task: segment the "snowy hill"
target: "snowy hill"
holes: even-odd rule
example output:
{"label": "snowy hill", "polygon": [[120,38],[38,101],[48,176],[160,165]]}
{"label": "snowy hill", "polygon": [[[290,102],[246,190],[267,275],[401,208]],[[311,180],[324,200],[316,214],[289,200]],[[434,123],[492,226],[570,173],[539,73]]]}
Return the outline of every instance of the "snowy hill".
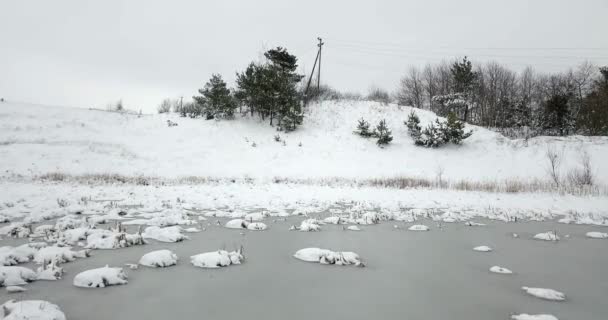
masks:
{"label": "snowy hill", "polygon": [[[460,146],[451,145],[440,149],[428,149],[414,146],[403,123],[412,108],[361,101],[339,101],[310,105],[303,125],[296,131],[288,134],[280,133],[266,123],[248,117],[227,121],[222,121],[182,118],[174,114],[134,115],[94,110],[4,103],[0,104],[0,165],[4,176],[15,175],[33,176],[53,172],[74,174],[113,173],[128,175],[141,175],[173,178],[189,176],[212,177],[247,177],[264,180],[275,178],[319,179],[334,178],[358,179],[403,176],[435,179],[441,170],[444,179],[478,181],[490,181],[510,179],[530,180],[535,178],[546,179],[547,160],[545,154],[548,144],[564,153],[563,171],[577,165],[579,156],[583,150],[589,152],[599,182],[606,184],[608,178],[608,139],[604,137],[538,137],[525,142],[521,140],[509,140],[494,132],[473,126],[474,134]],[[361,116],[374,125],[384,117],[393,131],[394,142],[386,148],[379,148],[373,139],[366,140],[352,133]],[[424,126],[437,117],[430,111],[416,110]],[[274,141],[275,134],[280,134],[287,145]],[[175,127],[167,127],[167,119],[179,124]]]}

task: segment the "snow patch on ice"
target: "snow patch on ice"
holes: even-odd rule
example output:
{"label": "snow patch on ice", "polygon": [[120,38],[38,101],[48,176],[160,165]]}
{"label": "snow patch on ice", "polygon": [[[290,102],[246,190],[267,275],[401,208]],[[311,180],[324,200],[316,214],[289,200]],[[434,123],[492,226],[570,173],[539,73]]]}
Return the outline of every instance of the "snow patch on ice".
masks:
{"label": "snow patch on ice", "polygon": [[315,262],[323,264],[348,265],[353,264],[357,266],[363,266],[360,257],[356,253],[352,252],[335,252],[331,250],[316,248],[305,248],[297,251],[294,255],[294,257],[300,260],[308,262]]}
{"label": "snow patch on ice", "polygon": [[549,232],[540,233],[536,234],[533,238],[537,240],[550,241],[558,241],[561,239],[560,238],[555,231],[547,231]]}
{"label": "snow patch on ice", "polygon": [[106,286],[128,284],[127,277],[122,268],[119,267],[113,268],[106,265],[105,267],[94,269],[88,270],[80,273],[76,275],[73,281],[74,286],[81,287],[102,288]]}
{"label": "snow patch on ice", "polygon": [[552,289],[540,288],[526,287],[522,287],[522,290],[531,295],[542,299],[556,301],[561,301],[565,300],[566,297],[564,293]]}
{"label": "snow patch on ice", "polygon": [[511,318],[513,320],[559,320],[555,316],[547,314],[538,314],[534,315],[528,314],[521,314],[517,315],[512,315]]}
{"label": "snow patch on ice", "polygon": [[191,262],[194,266],[202,268],[213,268],[226,267],[233,264],[241,264],[241,261],[245,258],[242,254],[242,248],[241,250],[229,252],[224,250],[220,250],[216,251],[203,253],[191,256]]}
{"label": "snow patch on ice", "polygon": [[608,233],[598,232],[587,232],[586,235],[586,237],[594,239],[607,239],[608,237]]}
{"label": "snow patch on ice", "polygon": [[65,315],[58,306],[49,302],[40,300],[25,300],[17,302],[16,300],[9,300],[0,306],[0,308],[4,314],[3,320],[25,320],[29,319],[44,320],[64,320],[66,319]]}
{"label": "snow patch on ice", "polygon": [[419,225],[412,225],[412,226],[408,228],[408,230],[413,231],[428,231],[430,230],[428,226],[424,225],[417,224]]}
{"label": "snow patch on ice", "polygon": [[487,246],[478,246],[473,248],[474,251],[483,252],[491,252],[493,249],[491,247]]}
{"label": "snow patch on ice", "polygon": [[514,273],[510,270],[506,268],[498,266],[494,266],[489,269],[490,271],[490,272],[502,274],[511,274]]}
{"label": "snow patch on ice", "polygon": [[150,267],[165,267],[172,266],[177,264],[178,258],[176,254],[169,250],[163,249],[165,250],[159,250],[150,252],[142,256],[139,262],[139,264]]}

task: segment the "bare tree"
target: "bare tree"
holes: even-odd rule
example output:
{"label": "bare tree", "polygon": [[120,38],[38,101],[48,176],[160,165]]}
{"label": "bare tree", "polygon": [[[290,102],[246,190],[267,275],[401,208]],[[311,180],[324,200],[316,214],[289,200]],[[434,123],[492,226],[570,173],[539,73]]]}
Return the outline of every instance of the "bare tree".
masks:
{"label": "bare tree", "polygon": [[591,163],[591,158],[589,153],[584,149],[580,156],[580,167],[572,170],[568,174],[568,179],[571,185],[579,187],[590,186],[594,185],[594,174]]}
{"label": "bare tree", "polygon": [[560,187],[561,178],[560,167],[562,159],[563,152],[558,153],[553,147],[549,146],[546,152],[546,156],[548,163],[547,172],[556,187]]}
{"label": "bare tree", "polygon": [[423,108],[423,93],[424,95],[422,80],[422,74],[415,66],[410,67],[406,76],[401,79],[401,84],[396,95],[399,105],[410,105],[417,108]]}

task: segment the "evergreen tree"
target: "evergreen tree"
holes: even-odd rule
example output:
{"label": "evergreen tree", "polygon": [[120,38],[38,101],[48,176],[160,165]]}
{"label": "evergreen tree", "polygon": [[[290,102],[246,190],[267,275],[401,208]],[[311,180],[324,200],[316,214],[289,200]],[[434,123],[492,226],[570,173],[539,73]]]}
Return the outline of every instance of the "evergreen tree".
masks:
{"label": "evergreen tree", "polygon": [[569,107],[570,95],[563,93],[554,93],[544,104],[544,108],[541,121],[543,129],[559,133],[562,136],[567,135],[573,126],[571,113]]}
{"label": "evergreen tree", "polygon": [[292,131],[303,121],[303,115],[301,103],[301,96],[296,86],[301,80],[303,76],[296,73],[297,65],[297,58],[293,55],[289,54],[286,49],[279,47],[265,52],[267,63],[260,65],[251,63],[243,73],[237,73],[237,90],[235,95],[242,104],[246,104],[252,116],[257,113],[264,121],[269,116],[271,125],[277,120],[279,130]]}
{"label": "evergreen tree", "polygon": [[374,131],[374,137],[378,138],[377,143],[380,147],[381,146],[388,144],[393,140],[392,133],[391,131],[386,124],[386,122],[383,118],[376,127]]}
{"label": "evergreen tree", "polygon": [[414,111],[411,111],[411,112],[408,117],[407,122],[405,122],[406,126],[407,126],[409,135],[414,139],[416,145],[423,145],[423,143],[421,139],[422,134],[422,130],[420,126],[420,121],[418,117]]}
{"label": "evergreen tree", "polygon": [[577,128],[587,134],[592,135],[608,135],[608,67],[599,68],[601,78],[595,81],[591,92],[584,98],[583,105],[578,116],[577,123]]}
{"label": "evergreen tree", "polygon": [[453,113],[449,113],[445,125],[445,134],[444,134],[446,142],[451,142],[455,144],[461,144],[462,140],[466,139],[472,135],[472,131],[466,132],[465,134],[464,127],[465,126],[464,122],[458,120],[457,116]]}
{"label": "evergreen tree", "polygon": [[478,76],[472,69],[472,64],[465,55],[461,62],[455,61],[450,68],[452,83],[451,93],[440,95],[433,97],[432,101],[440,105],[438,112],[441,116],[446,116],[451,112],[462,114],[463,121],[467,122],[468,118],[469,112],[473,105],[473,92]]}
{"label": "evergreen tree", "polygon": [[367,121],[362,118],[358,120],[357,129],[355,132],[357,134],[363,137],[370,137],[374,134],[369,130],[370,125]]}
{"label": "evergreen tree", "polygon": [[220,75],[218,74],[213,74],[210,80],[206,83],[204,89],[199,89],[199,93],[203,96],[195,96],[193,97],[197,104],[203,107],[203,111],[206,119],[221,118],[232,118],[237,105],[230,91]]}

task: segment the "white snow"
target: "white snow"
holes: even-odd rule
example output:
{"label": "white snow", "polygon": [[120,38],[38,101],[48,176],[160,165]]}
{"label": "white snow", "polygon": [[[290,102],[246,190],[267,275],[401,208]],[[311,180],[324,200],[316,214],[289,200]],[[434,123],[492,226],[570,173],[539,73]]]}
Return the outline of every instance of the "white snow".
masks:
{"label": "white snow", "polygon": [[598,232],[587,232],[586,235],[586,237],[596,239],[607,239],[608,237],[608,233]]}
{"label": "white snow", "polygon": [[192,264],[197,267],[204,268],[214,268],[225,267],[234,264],[241,264],[241,262],[245,257],[241,254],[242,250],[234,251],[230,252],[223,250],[217,250],[219,251],[208,252],[195,255],[190,257]]}
{"label": "white snow", "polygon": [[27,291],[27,289],[23,287],[19,286],[7,286],[6,289],[7,292],[10,293],[16,293],[23,292]]}
{"label": "white snow", "polygon": [[493,250],[491,247],[487,246],[478,246],[473,248],[474,251],[483,252],[489,252]]}
{"label": "white snow", "polygon": [[142,256],[139,262],[139,264],[150,267],[165,267],[172,266],[177,264],[178,258],[176,254],[169,250],[163,249],[165,250],[159,250],[150,252]]}
{"label": "white snow", "polygon": [[294,255],[294,257],[300,260],[308,262],[315,262],[323,264],[348,265],[353,264],[357,266],[362,266],[362,262],[357,254],[353,252],[335,252],[331,250],[316,248],[305,248],[297,251]]}
{"label": "white snow", "polygon": [[[458,150],[459,161],[450,161],[455,148],[432,150],[415,146],[402,123],[413,109],[417,112],[423,128],[437,117],[434,113],[424,110],[365,101],[325,101],[310,104],[302,127],[286,136],[286,146],[276,143],[272,138],[276,133],[275,128],[260,124],[257,119],[236,117],[233,121],[204,121],[180,117],[176,114],[147,115],[142,117],[82,109],[20,104],[6,102],[1,105],[4,117],[0,118],[0,137],[12,156],[0,158],[0,169],[17,174],[26,175],[60,171],[74,174],[89,173],[114,173],[132,175],[138,174],[171,177],[179,176],[224,177],[244,176],[271,179],[275,177],[300,178],[324,178],[328,177],[369,178],[392,176],[410,176],[434,178],[439,164],[443,169],[445,179],[456,181],[462,179],[546,179],[544,152],[548,143],[565,150],[564,168],[573,165],[582,147],[587,147],[592,159],[606,159],[608,140],[602,137],[540,137],[510,141],[499,134],[483,128],[466,125],[475,132]],[[394,140],[388,148],[379,149],[373,140],[365,140],[351,133],[361,117],[374,124],[384,118],[393,132]],[[595,165],[600,183],[608,182],[608,164],[597,160]],[[166,119],[179,123],[179,127],[167,128]],[[205,159],[205,166],[196,161],[183,161],[183,159]],[[183,139],[187,135],[206,139]],[[256,142],[257,148],[251,147],[252,142]],[[475,163],[464,167],[462,163]]]}
{"label": "white snow", "polygon": [[234,229],[242,229],[247,228],[247,227],[249,224],[249,222],[243,219],[234,219],[229,221],[225,224],[226,229],[227,228]]}
{"label": "white snow", "polygon": [[408,228],[408,230],[413,231],[428,231],[430,230],[428,226],[418,224],[420,225],[412,225],[412,226]]}
{"label": "white snow", "polygon": [[[24,244],[17,247],[13,247],[9,246],[0,247],[0,266],[2,265],[6,266],[15,265],[22,263],[26,263],[33,259],[37,251],[36,244]],[[44,243],[41,245],[46,246],[46,244]]]}
{"label": "white snow", "polygon": [[551,289],[542,288],[526,287],[522,287],[522,290],[526,291],[529,294],[533,296],[547,300],[559,301],[563,301],[566,298],[564,293]]}
{"label": "white snow", "polygon": [[260,231],[265,230],[268,228],[267,225],[261,222],[252,222],[247,225],[247,229],[256,231]]}
{"label": "white snow", "polygon": [[181,233],[181,227],[177,226],[165,227],[163,228],[155,226],[151,226],[146,228],[142,234],[143,238],[152,239],[163,242],[176,242],[183,241],[189,238]]}
{"label": "white snow", "polygon": [[540,233],[536,234],[533,238],[537,240],[552,241],[556,241],[560,240],[560,238],[555,231],[547,231],[549,232]]}
{"label": "white snow", "polygon": [[293,226],[289,229],[292,230],[298,230],[304,232],[316,231],[320,231],[321,229],[320,224],[319,226],[319,221],[315,219],[306,219],[301,222],[300,226]]}
{"label": "white snow", "polygon": [[514,273],[510,270],[506,268],[498,266],[494,266],[489,269],[490,272],[502,274],[511,274]]}
{"label": "white snow", "polygon": [[29,319],[34,320],[66,320],[65,314],[60,309],[58,306],[49,302],[40,300],[22,300],[24,301],[9,300],[0,306],[0,309],[3,310],[4,315],[3,320],[25,320]]}
{"label": "white snow", "polygon": [[89,234],[86,239],[87,243],[86,248],[91,249],[115,249],[129,247],[135,245],[141,245],[145,244],[144,237],[140,234],[129,234],[125,232],[121,232],[106,230],[95,229],[91,229]]}
{"label": "white snow", "polygon": [[65,263],[74,261],[77,258],[85,258],[89,256],[88,250],[73,251],[69,246],[65,247],[51,246],[42,248],[34,254],[33,261],[37,264],[44,264],[52,261],[56,261],[59,263]]}
{"label": "white snow", "polygon": [[358,227],[354,225],[353,226],[349,226],[345,229],[352,231],[360,231],[362,230]]}
{"label": "white snow", "polygon": [[520,314],[518,315],[512,315],[511,318],[513,320],[558,320],[558,318],[552,315],[546,314],[538,314],[534,315],[528,314]]}
{"label": "white snow", "polygon": [[36,280],[37,276],[35,272],[28,268],[17,266],[0,266],[0,286],[18,286],[23,285]]}
{"label": "white snow", "polygon": [[106,286],[128,284],[127,277],[122,268],[116,267],[110,267],[106,265],[105,267],[84,271],[76,275],[73,281],[74,286],[81,287],[85,287],[102,288]]}

